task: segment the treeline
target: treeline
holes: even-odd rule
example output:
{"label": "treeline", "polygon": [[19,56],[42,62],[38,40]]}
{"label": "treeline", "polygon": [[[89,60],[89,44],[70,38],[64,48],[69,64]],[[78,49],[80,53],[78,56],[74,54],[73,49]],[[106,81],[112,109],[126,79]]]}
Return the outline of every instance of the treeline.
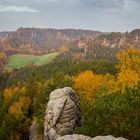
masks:
{"label": "treeline", "polygon": [[39,67],[24,68],[17,70],[15,70],[11,73],[5,73],[0,81],[1,82],[0,99],[0,140],[27,140],[29,136],[29,129],[31,125],[35,120],[40,125],[38,133],[43,136],[44,111],[45,112],[47,101],[48,101],[50,92],[57,88],[60,88],[65,86],[69,86],[73,87],[81,98],[81,108],[83,113],[84,119],[84,127],[77,129],[75,133],[79,133],[91,136],[93,137],[97,135],[107,135],[122,136],[129,139],[134,140],[140,140],[140,131],[139,127],[140,121],[140,93],[140,51],[133,49],[129,49],[126,51],[120,51],[116,57],[119,60],[116,62],[105,60],[83,61],[76,61],[72,59],[72,55],[67,54],[63,53],[59,56],[52,62],[46,65]]}

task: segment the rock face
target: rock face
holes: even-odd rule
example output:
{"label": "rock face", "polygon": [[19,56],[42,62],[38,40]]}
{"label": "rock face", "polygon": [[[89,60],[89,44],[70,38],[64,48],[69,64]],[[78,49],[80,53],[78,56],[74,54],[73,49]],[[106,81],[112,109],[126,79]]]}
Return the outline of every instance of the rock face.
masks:
{"label": "rock face", "polygon": [[39,125],[35,120],[32,125],[31,124],[30,129],[29,140],[43,140],[43,136],[38,132],[39,128]]}
{"label": "rock face", "polygon": [[82,125],[82,117],[80,108],[79,103],[79,99],[75,92],[72,88],[68,87],[66,87],[62,89],[58,89],[50,93],[50,99],[48,103],[45,115],[44,132],[44,140],[126,140],[126,139],[121,137],[119,138],[115,138],[112,136],[98,136],[94,138],[89,137],[87,136],[75,134],[72,135],[73,130],[77,127],[83,126]]}
{"label": "rock face", "polygon": [[34,121],[30,128],[30,133],[29,140],[36,140],[37,136],[37,133],[39,125],[35,122]]}
{"label": "rock face", "polygon": [[101,34],[101,32],[96,31],[84,30],[66,29],[50,29],[32,28],[20,28],[13,32],[0,32],[0,50],[3,52],[7,53],[8,55],[15,54],[33,54],[37,55],[44,54],[48,52],[53,52],[54,49],[59,47],[65,44],[77,39],[81,37],[92,38],[94,38]]}
{"label": "rock face", "polygon": [[74,129],[82,125],[81,113],[79,105],[79,99],[75,92],[72,88],[68,87],[66,87],[62,89],[58,89],[50,93],[50,100],[48,103],[48,104],[45,117],[45,131],[44,129],[45,136],[45,140],[49,139],[52,140],[53,140],[60,136],[65,136],[63,135],[71,134]]}

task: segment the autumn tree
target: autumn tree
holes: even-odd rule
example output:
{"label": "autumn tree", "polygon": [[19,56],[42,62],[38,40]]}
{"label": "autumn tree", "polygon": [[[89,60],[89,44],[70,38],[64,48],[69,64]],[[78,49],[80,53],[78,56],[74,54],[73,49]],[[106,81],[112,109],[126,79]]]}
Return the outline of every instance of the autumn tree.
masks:
{"label": "autumn tree", "polygon": [[126,69],[130,69],[135,71],[140,74],[140,50],[132,49],[134,48],[130,48],[127,50],[123,50],[118,52],[116,56],[119,61],[119,64],[116,66],[118,67],[120,71],[122,71]]}
{"label": "autumn tree", "polygon": [[140,77],[140,51],[132,48],[127,49],[129,50],[125,50],[118,52],[118,54],[116,55],[119,61],[119,64],[117,66],[119,70],[119,73],[117,77],[118,85],[119,90],[123,93],[128,90],[131,90],[136,88],[136,86],[137,88],[139,83]]}
{"label": "autumn tree", "polygon": [[67,46],[64,45],[60,47],[59,50],[60,53],[63,54],[67,53],[69,50]]}
{"label": "autumn tree", "polygon": [[18,97],[26,92],[26,90],[24,86],[16,86],[14,87],[6,88],[4,92],[4,102],[8,105],[12,104],[11,103],[17,99],[18,99]]}
{"label": "autumn tree", "polygon": [[26,118],[26,117],[28,114],[28,110],[31,103],[31,101],[29,97],[24,96],[22,97],[17,101],[12,104],[13,105],[9,107],[9,113],[14,115],[15,117],[16,118],[21,120],[25,118]]}
{"label": "autumn tree", "polygon": [[91,71],[86,71],[79,74],[79,75],[73,78],[74,82],[75,82],[74,87],[79,92],[81,96],[85,96],[88,99],[93,99],[96,95],[97,91],[98,93],[100,89],[103,88],[106,80],[105,80],[104,76],[103,76],[99,74],[97,75],[95,74]]}
{"label": "autumn tree", "polygon": [[137,72],[133,70],[127,69],[124,70],[119,73],[117,78],[118,82],[118,86],[121,92],[124,93],[125,91],[137,88],[139,82],[139,78]]}

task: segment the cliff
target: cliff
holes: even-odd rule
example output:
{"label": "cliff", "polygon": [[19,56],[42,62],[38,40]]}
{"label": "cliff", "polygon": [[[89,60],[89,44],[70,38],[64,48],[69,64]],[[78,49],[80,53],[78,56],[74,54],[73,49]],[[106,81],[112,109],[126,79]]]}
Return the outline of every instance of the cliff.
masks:
{"label": "cliff", "polygon": [[66,29],[49,29],[31,28],[19,28],[19,29],[13,32],[1,32],[0,35],[0,50],[6,53],[11,54],[17,53],[30,54],[35,54],[39,55],[40,54],[44,54],[48,52],[49,51],[53,51],[53,49],[57,48],[63,45],[64,44],[71,42],[81,37],[90,38],[94,39],[96,37],[102,33],[97,31],[84,30]]}

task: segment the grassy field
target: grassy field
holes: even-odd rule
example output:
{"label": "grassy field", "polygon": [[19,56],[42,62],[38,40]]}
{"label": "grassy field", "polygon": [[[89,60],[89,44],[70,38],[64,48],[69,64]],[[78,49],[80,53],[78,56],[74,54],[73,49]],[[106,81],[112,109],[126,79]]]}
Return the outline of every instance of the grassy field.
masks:
{"label": "grassy field", "polygon": [[58,54],[59,53],[49,53],[51,54],[40,55],[42,56],[28,55],[16,54],[9,57],[9,62],[6,66],[5,64],[5,69],[9,69],[9,70],[17,68],[17,69],[23,67],[27,65],[33,64],[34,65],[43,65],[48,63],[54,59]]}

